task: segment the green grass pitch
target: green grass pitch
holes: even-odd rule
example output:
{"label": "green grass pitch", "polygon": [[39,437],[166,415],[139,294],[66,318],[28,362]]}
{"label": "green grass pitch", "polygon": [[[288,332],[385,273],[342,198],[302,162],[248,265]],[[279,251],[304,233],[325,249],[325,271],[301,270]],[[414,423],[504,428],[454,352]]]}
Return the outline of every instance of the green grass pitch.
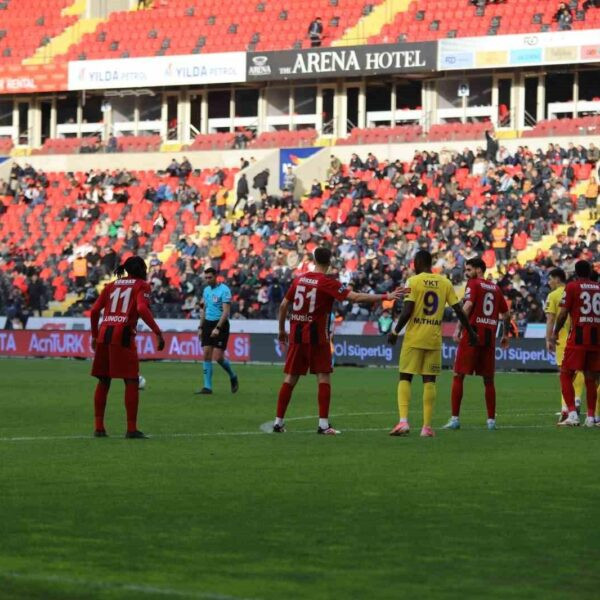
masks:
{"label": "green grass pitch", "polygon": [[[556,430],[554,413],[558,404],[558,378],[551,374],[498,374],[498,432],[487,432],[481,380],[467,380],[461,432],[438,431],[436,439],[419,439],[421,383],[414,384],[410,438],[391,438],[386,433],[397,420],[394,370],[338,368],[333,378],[332,423],[344,433],[336,438],[316,435],[316,384],[313,378],[301,380],[289,410],[287,435],[262,434],[259,425],[272,419],[282,370],[276,367],[238,367],[241,391],[232,397],[224,373],[215,369],[215,395],[206,398],[190,394],[200,383],[201,365],[145,363],[141,369],[149,384],[141,399],[140,426],[153,440],[125,440],[122,382],[115,382],[108,404],[108,439],[91,439],[93,380],[88,376],[89,364],[72,360],[0,360],[0,599],[143,599],[147,598],[254,599],[532,599],[599,598],[596,575],[600,557],[600,538],[598,534],[600,430]],[[449,416],[449,373],[440,378],[434,425],[439,428]]]}

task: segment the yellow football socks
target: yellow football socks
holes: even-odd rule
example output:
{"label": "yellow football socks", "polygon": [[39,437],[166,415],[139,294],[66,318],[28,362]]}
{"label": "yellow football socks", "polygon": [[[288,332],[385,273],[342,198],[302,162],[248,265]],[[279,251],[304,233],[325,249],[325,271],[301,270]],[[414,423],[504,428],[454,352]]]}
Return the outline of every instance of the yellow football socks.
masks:
{"label": "yellow football socks", "polygon": [[436,384],[432,382],[428,382],[423,384],[423,427],[429,426],[430,427],[432,423],[433,411],[436,398]]}
{"label": "yellow football socks", "polygon": [[399,412],[400,420],[407,420],[408,416],[411,392],[411,382],[406,380],[400,380],[398,384],[397,393],[398,406]]}

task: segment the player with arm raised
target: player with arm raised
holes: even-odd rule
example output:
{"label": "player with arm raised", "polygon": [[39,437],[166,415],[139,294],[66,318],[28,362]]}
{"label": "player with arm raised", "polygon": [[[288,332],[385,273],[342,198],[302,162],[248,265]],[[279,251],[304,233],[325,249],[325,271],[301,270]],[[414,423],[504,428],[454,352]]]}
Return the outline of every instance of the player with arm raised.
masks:
{"label": "player with arm raised", "polygon": [[[548,283],[551,290],[546,299],[545,309],[546,317],[546,347],[550,350],[555,322],[560,310],[560,306],[566,283],[566,275],[563,269],[556,268],[550,271],[548,278]],[[560,370],[564,357],[567,339],[570,328],[570,320],[568,317],[566,322],[560,333],[556,346],[555,356],[556,364]],[[584,379],[582,371],[577,371],[574,379],[575,401],[576,409],[579,415],[582,393],[583,395]],[[561,404],[560,421],[566,420],[568,414],[567,407],[561,394]]]}
{"label": "player with arm raised", "polygon": [[[127,418],[127,429],[126,438],[141,439],[146,437],[137,427],[137,417],[139,398],[139,363],[135,341],[137,322],[140,317],[156,335],[158,350],[164,349],[164,340],[160,329],[156,323],[149,308],[150,286],[146,281],[147,271],[144,261],[139,257],[131,257],[115,271],[119,279],[106,285],[91,310],[92,347],[94,351],[92,375],[99,379],[95,392],[94,400],[95,414],[95,437],[107,437],[104,422],[104,415],[109,389],[113,378],[125,379],[125,402]],[[102,322],[99,327],[100,314],[103,310]]]}
{"label": "player with arm raised", "polygon": [[204,278],[207,285],[203,291],[203,314],[199,330],[199,334],[204,353],[203,372],[204,379],[203,388],[197,394],[212,394],[213,359],[225,370],[230,380],[231,392],[236,393],[239,388],[238,378],[224,354],[227,348],[230,333],[229,318],[232,295],[229,287],[223,283],[217,283],[216,277],[217,273],[214,268],[210,267],[204,270]]}
{"label": "player with arm raised", "polygon": [[431,272],[432,256],[428,251],[422,250],[416,253],[414,259],[415,274],[406,282],[410,292],[406,298],[398,321],[393,332],[388,335],[389,344],[395,345],[400,332],[406,325],[406,330],[402,346],[399,364],[400,375],[397,393],[400,421],[389,434],[393,436],[404,436],[409,434],[410,430],[408,419],[412,379],[414,375],[421,375],[423,379],[423,426],[421,432],[421,437],[431,437],[435,435],[431,425],[436,394],[436,376],[441,372],[442,319],[446,304],[452,307],[468,335],[470,343],[474,345],[478,343],[477,335],[461,307],[450,281],[445,277]]}
{"label": "player with arm raised", "polygon": [[592,280],[592,265],[583,259],[575,264],[576,280],[569,282],[566,286],[560,305],[560,309],[549,346],[551,351],[555,351],[561,331],[570,316],[571,328],[568,336],[560,374],[562,392],[568,411],[568,417],[557,424],[560,426],[571,427],[580,425],[579,417],[576,411],[573,381],[576,371],[584,371],[587,407],[587,417],[585,423],[586,427],[594,427],[597,396],[598,379],[600,374],[600,283]]}
{"label": "player with arm raised", "polygon": [[482,258],[473,258],[466,261],[465,273],[468,280],[463,301],[463,309],[479,339],[478,345],[470,346],[467,333],[458,322],[453,340],[459,344],[455,361],[451,397],[452,416],[450,420],[443,428],[455,430],[460,428],[459,414],[463,395],[464,376],[475,374],[483,377],[487,414],[487,429],[492,430],[496,429],[496,393],[494,380],[495,370],[495,341],[499,319],[503,320],[503,331],[500,345],[505,349],[508,345],[508,334],[510,327],[510,313],[505,299],[499,287],[494,283],[484,279],[486,266]]}
{"label": "player with arm raised", "polygon": [[[284,418],[294,388],[300,376],[306,375],[308,371],[316,375],[318,382],[319,423],[317,433],[327,435],[335,435],[341,432],[334,429],[329,422],[329,412],[331,392],[330,375],[333,370],[329,326],[332,306],[335,300],[363,303],[373,303],[400,298],[402,291],[398,290],[385,294],[366,294],[352,292],[339,281],[327,275],[333,254],[329,248],[319,247],[314,252],[315,270],[297,277],[292,283],[279,309],[279,342],[288,345],[286,360],[284,369],[285,377],[279,392],[276,416],[273,428],[274,433],[285,433]],[[286,333],[286,320],[291,303],[290,334]]]}

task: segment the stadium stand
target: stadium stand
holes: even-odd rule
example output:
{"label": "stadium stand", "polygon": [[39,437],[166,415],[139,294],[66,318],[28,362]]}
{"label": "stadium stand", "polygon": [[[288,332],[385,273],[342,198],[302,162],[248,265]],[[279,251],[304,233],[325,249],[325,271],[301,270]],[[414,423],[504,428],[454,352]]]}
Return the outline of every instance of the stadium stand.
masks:
{"label": "stadium stand", "polygon": [[[260,51],[309,46],[307,31],[309,23],[317,14],[322,17],[325,28],[323,46],[342,43],[394,43],[398,41],[423,41],[451,37],[477,36],[558,30],[560,24],[555,18],[558,6],[556,0],[546,0],[534,3],[524,0],[510,0],[506,2],[475,6],[465,0],[420,0],[396,5],[380,0],[339,0],[335,2],[320,0],[298,3],[281,0],[259,2],[244,0],[231,5],[217,1],[163,0],[147,10],[113,12],[107,20],[98,22],[96,28],[56,56],[58,61],[69,60],[254,50]],[[59,9],[69,3],[62,0],[49,0],[45,22],[56,24],[48,31],[44,30],[44,41],[32,33],[35,16],[10,29],[25,34],[27,42],[18,45],[18,57],[24,58],[71,23],[75,16],[61,17]],[[587,29],[600,27],[600,10],[575,8],[569,29]],[[364,38],[358,37],[363,29],[355,26],[380,6],[387,11],[393,11],[381,23],[381,30]],[[37,7],[31,14],[42,15]],[[345,32],[350,39],[344,41]]]}
{"label": "stadium stand", "polygon": [[4,0],[0,5],[0,64],[15,64],[33,54],[36,49],[45,45],[55,36],[77,20],[77,16],[61,15],[62,10],[74,2],[70,0]]}
{"label": "stadium stand", "polygon": [[597,135],[600,130],[600,115],[591,115],[588,116],[570,119],[560,119],[544,120],[539,122],[531,129],[523,132],[523,137],[536,137],[586,135]]}
{"label": "stadium stand", "polygon": [[[557,14],[558,3],[554,0],[545,0],[533,3],[526,0],[508,0],[503,3],[470,3],[465,0],[424,0],[394,3],[384,0],[312,0],[300,3],[278,0],[263,1],[243,0],[232,5],[214,0],[162,0],[143,10],[112,12],[107,19],[85,19],[80,12],[67,10],[74,3],[70,0],[6,0],[0,3],[0,64],[62,62],[80,59],[114,58],[254,50],[259,51],[308,47],[307,29],[314,16],[321,15],[324,25],[324,46],[346,43],[395,43],[399,41],[423,41],[451,37],[479,36],[555,30],[561,27]],[[600,11],[593,8],[586,10],[576,2],[570,2],[572,19],[567,28],[576,30],[600,27]],[[369,20],[370,15],[376,15],[374,34],[372,25],[363,29],[357,25]]]}
{"label": "stadium stand", "polygon": [[[407,11],[398,12],[394,21],[384,26],[378,34],[369,37],[369,43],[393,43],[399,41],[424,41],[452,37],[468,37],[549,31],[561,28],[555,17],[560,3],[554,0],[534,2],[527,0],[508,0],[502,3],[470,3],[465,0],[421,0],[411,2]],[[568,29],[592,29],[600,27],[600,10],[574,10],[573,19]]]}
{"label": "stadium stand", "polygon": [[[107,152],[115,151],[122,152],[154,152],[159,151],[162,143],[162,138],[158,135],[145,135],[133,136],[125,135],[115,138],[115,148],[112,150],[108,142],[104,145],[98,136],[57,138],[48,138],[41,148],[32,150],[32,155],[47,154],[65,154]],[[2,146],[0,146],[0,153],[2,150]]]}
{"label": "stadium stand", "polygon": [[320,0],[298,3],[281,0],[258,2],[254,0],[242,0],[232,5],[215,0],[167,0],[148,10],[112,13],[108,21],[99,25],[94,32],[86,35],[68,50],[66,58],[72,60],[83,58],[109,58],[235,51],[288,49],[308,46],[307,32],[309,24],[316,15],[321,15],[325,28],[324,45],[328,45],[380,2],[376,0],[362,1],[346,0],[332,2]]}
{"label": "stadium stand", "polygon": [[265,132],[261,134],[249,143],[249,148],[266,148],[289,147],[302,147],[314,145],[317,138],[317,132],[313,129],[304,129],[297,131],[289,131],[285,130],[270,132]]}
{"label": "stadium stand", "polygon": [[[544,320],[540,302],[544,292],[544,267],[558,260],[569,266],[577,255],[599,261],[595,205],[592,219],[586,195],[593,185],[600,152],[593,143],[588,148],[550,144],[546,150],[533,153],[524,146],[513,154],[501,147],[496,163],[489,162],[482,148],[460,152],[416,152],[412,161],[379,162],[371,153],[343,165],[333,156],[326,182],[315,182],[308,195],[297,201],[288,194],[253,199],[234,214],[226,192],[232,189],[235,171],[216,168],[182,172],[172,177],[165,172],[133,171],[45,174],[27,167],[13,169],[11,180],[2,188],[4,212],[0,219],[0,252],[3,258],[3,307],[12,315],[17,304],[22,315],[31,311],[26,294],[34,272],[39,274],[51,300],[63,301],[65,315],[84,314],[97,293],[96,286],[109,271],[116,252],[122,257],[135,251],[149,259],[155,308],[160,316],[196,316],[202,267],[211,262],[232,285],[234,293],[233,314],[238,318],[272,317],[283,292],[293,274],[309,267],[311,250],[322,241],[334,244],[341,259],[339,277],[359,290],[386,291],[405,279],[411,255],[423,246],[437,253],[435,268],[460,285],[464,260],[481,253],[489,267],[498,273],[521,323]],[[341,306],[344,319],[365,320],[377,315],[362,307]],[[73,268],[76,257],[83,257],[90,286],[80,287]]]}

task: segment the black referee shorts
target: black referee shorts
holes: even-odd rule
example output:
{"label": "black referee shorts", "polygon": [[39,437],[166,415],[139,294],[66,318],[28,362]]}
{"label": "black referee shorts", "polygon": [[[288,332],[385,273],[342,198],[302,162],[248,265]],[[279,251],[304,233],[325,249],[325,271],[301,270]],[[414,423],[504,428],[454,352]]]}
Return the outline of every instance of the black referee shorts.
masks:
{"label": "black referee shorts", "polygon": [[229,321],[226,321],[220,330],[218,335],[215,338],[210,335],[217,325],[219,321],[210,321],[206,320],[201,332],[201,343],[203,347],[209,346],[225,350],[227,347],[230,331]]}

